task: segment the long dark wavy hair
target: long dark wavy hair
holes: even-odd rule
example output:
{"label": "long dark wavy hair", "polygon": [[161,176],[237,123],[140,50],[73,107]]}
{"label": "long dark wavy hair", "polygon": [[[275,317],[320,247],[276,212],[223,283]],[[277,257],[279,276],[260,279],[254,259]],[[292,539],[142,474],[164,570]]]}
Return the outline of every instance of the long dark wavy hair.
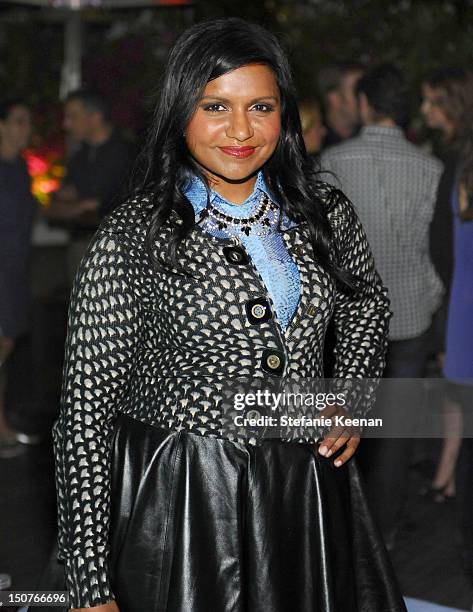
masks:
{"label": "long dark wavy hair", "polygon": [[461,150],[462,157],[459,171],[460,197],[464,194],[466,200],[464,208],[458,212],[460,218],[464,221],[473,222],[473,73],[468,71],[465,79],[463,85],[465,104],[460,119],[459,117],[458,128],[462,145]]}
{"label": "long dark wavy hair", "polygon": [[[237,18],[220,18],[198,23],[185,31],[176,42],[170,53],[159,99],[145,146],[138,165],[140,179],[136,185],[136,190],[152,199],[152,213],[147,235],[147,246],[150,253],[161,228],[168,222],[172,222],[172,234],[168,245],[170,262],[181,272],[185,272],[178,262],[178,253],[195,222],[194,209],[183,193],[192,174],[199,176],[207,184],[205,177],[187,149],[185,131],[208,82],[240,67],[251,64],[265,64],[273,70],[280,91],[281,107],[281,131],[279,141],[273,155],[262,168],[265,180],[282,210],[294,221],[307,221],[310,240],[315,259],[346,289],[351,290],[356,287],[352,275],[340,269],[330,255],[332,233],[317,186],[317,172],[306,152],[302,136],[295,89],[288,61],[276,37],[262,27]],[[171,216],[173,210],[181,221],[173,222]],[[152,256],[156,264],[162,265],[166,263]]]}
{"label": "long dark wavy hair", "polygon": [[453,125],[453,131],[449,143],[457,149],[460,154],[458,172],[459,192],[464,193],[467,200],[466,209],[458,212],[460,218],[465,221],[473,221],[473,72],[458,66],[447,66],[436,70],[423,81],[438,92],[437,101],[438,105]]}

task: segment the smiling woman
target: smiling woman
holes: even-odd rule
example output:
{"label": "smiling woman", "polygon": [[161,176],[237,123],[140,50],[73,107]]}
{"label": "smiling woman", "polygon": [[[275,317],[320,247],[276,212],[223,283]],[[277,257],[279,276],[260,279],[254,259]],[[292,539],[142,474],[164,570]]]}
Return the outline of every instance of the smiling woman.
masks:
{"label": "smiling woman", "polygon": [[[374,610],[406,612],[389,560],[368,509],[354,456],[361,437],[358,428],[340,425],[327,432],[315,427],[240,428],[227,404],[228,392],[243,383],[262,389],[323,376],[323,341],[331,317],[336,328],[335,378],[378,378],[383,370],[390,313],[387,292],[380,281],[366,237],[351,204],[342,193],[319,181],[304,147],[291,72],[279,42],[265,29],[238,19],[219,19],[195,25],[183,34],[171,52],[160,99],[142,158],[144,174],[133,195],[104,221],[81,264],[71,298],[61,410],[54,428],[59,525],[58,553],[74,610],[109,612],[320,612]],[[329,406],[319,416],[349,415],[342,407]],[[352,416],[361,416],[370,406],[370,399],[362,406],[350,402]]]}
{"label": "smiling woman", "polygon": [[263,64],[251,64],[237,69],[207,83],[203,96],[187,127],[186,140],[191,155],[207,174],[211,187],[218,188],[219,194],[237,204],[243,203],[253,190],[256,180],[256,173],[272,155],[277,146],[280,134],[280,103],[278,86],[272,69]]}

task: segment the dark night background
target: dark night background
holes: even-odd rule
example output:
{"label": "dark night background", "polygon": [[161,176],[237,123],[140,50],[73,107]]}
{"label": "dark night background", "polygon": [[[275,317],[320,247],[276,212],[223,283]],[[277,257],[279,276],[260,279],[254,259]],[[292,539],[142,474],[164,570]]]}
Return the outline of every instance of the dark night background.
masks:
{"label": "dark night background", "polygon": [[[192,5],[180,5],[174,0],[174,6],[116,9],[87,9],[82,12],[84,25],[83,82],[92,85],[111,98],[115,121],[138,137],[146,122],[146,113],[159,86],[159,79],[168,48],[183,29],[195,21],[215,16],[240,16],[265,25],[280,35],[290,56],[300,94],[305,97],[317,94],[315,76],[320,67],[334,59],[357,59],[369,64],[382,59],[396,62],[405,72],[413,86],[413,111],[417,110],[416,86],[429,70],[443,64],[468,64],[473,54],[473,0],[304,0],[198,0]],[[64,12],[59,9],[28,7],[0,2],[0,89],[24,96],[34,105],[37,130],[41,136],[51,138],[60,125],[58,91],[63,54]]]}
{"label": "dark night background", "polygon": [[[321,67],[334,60],[354,60],[369,65],[382,60],[393,61],[403,70],[411,84],[411,137],[420,143],[428,136],[419,113],[421,78],[431,70],[445,64],[473,65],[473,0],[197,0],[191,4],[174,0],[171,6],[139,7],[123,9],[92,8],[82,10],[82,84],[99,90],[111,101],[113,121],[139,145],[159,88],[160,78],[169,47],[183,30],[197,20],[218,16],[239,16],[262,24],[279,35],[291,58],[300,97],[317,97],[316,76]],[[59,90],[64,53],[65,10],[0,1],[0,92],[23,96],[32,106],[34,129],[32,149],[45,159],[51,154],[60,168],[64,148]],[[35,245],[33,300],[33,332],[27,347],[17,350],[11,365],[13,383],[10,398],[18,428],[48,435],[57,411],[64,336],[67,297],[61,260],[62,245],[47,247]],[[54,537],[55,511],[52,458],[48,446],[29,447],[27,454],[0,466],[0,573],[9,572],[14,578],[12,589],[33,589]],[[451,507],[429,508],[411,494],[399,545],[393,553],[393,561],[404,595],[461,608],[471,607],[472,589],[461,567],[456,519]],[[420,475],[413,470],[410,486],[411,492],[418,490]],[[27,360],[32,348],[35,367]]]}

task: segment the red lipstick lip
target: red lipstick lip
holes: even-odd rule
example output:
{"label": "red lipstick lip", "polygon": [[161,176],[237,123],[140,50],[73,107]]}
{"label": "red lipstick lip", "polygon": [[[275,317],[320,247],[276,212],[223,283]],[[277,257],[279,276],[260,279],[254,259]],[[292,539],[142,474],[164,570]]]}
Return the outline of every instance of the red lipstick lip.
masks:
{"label": "red lipstick lip", "polygon": [[221,151],[228,155],[235,157],[241,158],[245,158],[251,156],[255,151],[255,147],[243,146],[245,147],[234,147],[230,146],[228,147],[219,147]]}

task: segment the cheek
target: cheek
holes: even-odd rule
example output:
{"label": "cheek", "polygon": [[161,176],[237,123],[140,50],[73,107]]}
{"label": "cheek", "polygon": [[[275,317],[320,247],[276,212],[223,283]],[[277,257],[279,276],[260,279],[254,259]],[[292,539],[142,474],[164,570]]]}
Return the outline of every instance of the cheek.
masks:
{"label": "cheek", "polygon": [[263,134],[268,145],[276,146],[280,136],[281,130],[281,123],[279,114],[273,117],[269,118],[264,124],[261,131]]}
{"label": "cheek", "polygon": [[6,125],[5,129],[1,132],[2,137],[6,139],[7,140],[11,140],[15,138],[15,130],[11,127],[13,126]]}
{"label": "cheek", "polygon": [[30,124],[26,122],[24,122],[17,127],[19,127],[19,131],[23,134],[27,134],[30,132],[31,128]]}
{"label": "cheek", "polygon": [[448,119],[446,115],[442,110],[439,110],[437,111],[438,115],[438,121],[444,125],[448,123]]}
{"label": "cheek", "polygon": [[432,109],[431,107],[426,114],[427,119],[432,123],[436,125],[440,123],[442,118],[441,113],[436,109]]}
{"label": "cheek", "polygon": [[351,96],[351,105],[354,110],[358,110],[358,102],[357,98],[353,93]]}
{"label": "cheek", "polygon": [[200,147],[211,145],[225,129],[222,121],[215,120],[211,121],[205,120],[197,116],[189,122],[186,132],[186,142],[189,150],[194,151]]}
{"label": "cheek", "polygon": [[17,139],[22,138],[24,133],[24,129],[22,125],[20,124],[12,124],[9,129],[9,132],[12,138]]}
{"label": "cheek", "polygon": [[200,140],[199,135],[199,127],[197,121],[191,121],[188,125],[185,134],[186,143],[188,148],[191,152],[194,152]]}

